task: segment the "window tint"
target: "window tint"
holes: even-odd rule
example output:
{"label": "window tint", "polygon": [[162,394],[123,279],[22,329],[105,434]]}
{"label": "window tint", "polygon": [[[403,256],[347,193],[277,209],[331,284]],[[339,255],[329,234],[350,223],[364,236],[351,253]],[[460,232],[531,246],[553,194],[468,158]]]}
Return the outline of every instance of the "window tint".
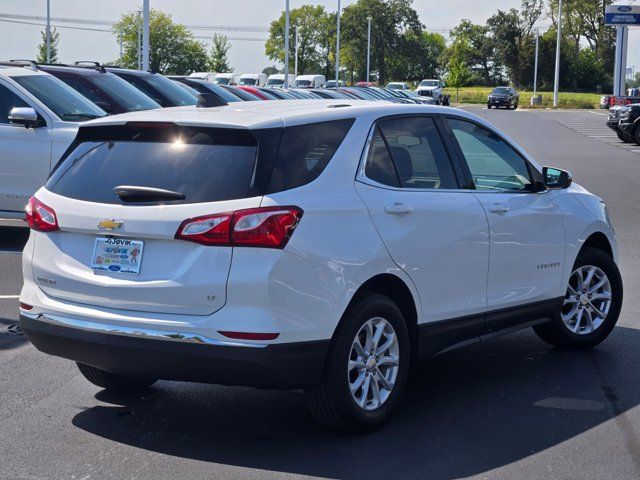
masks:
{"label": "window tint", "polygon": [[67,121],[84,121],[104,116],[107,114],[101,109],[75,90],[53,76],[47,75],[27,75],[25,76],[17,76],[13,79],[57,115],[61,119]]}
{"label": "window tint", "polygon": [[144,203],[191,203],[221,201],[252,196],[251,186],[257,154],[257,142],[251,132],[225,129],[208,129],[189,127],[162,130],[121,127],[102,128],[95,129],[102,134],[80,133],[82,140],[56,169],[46,185],[49,190],[60,195],[87,201],[112,204],[124,203],[113,191],[114,187],[125,185],[152,187],[175,191],[184,194],[184,200]]}
{"label": "window tint", "polygon": [[368,178],[381,184],[396,187],[400,186],[397,174],[390,155],[378,128],[376,128],[370,144],[365,167],[365,173]]}
{"label": "window tint", "polygon": [[387,143],[398,174],[401,186],[405,188],[452,189],[458,188],[451,163],[433,119],[428,117],[413,117],[385,120],[379,123],[379,127]]}
{"label": "window tint", "polygon": [[28,107],[29,105],[25,102],[13,92],[3,85],[0,85],[0,124],[10,124],[8,117],[10,112],[12,108],[17,107]]}
{"label": "window tint", "polygon": [[105,93],[112,98],[117,100],[123,109],[127,111],[134,111],[154,109],[160,107],[160,105],[140,91],[125,81],[115,75],[108,73],[92,76],[87,78],[94,88]]}
{"label": "window tint", "polygon": [[341,120],[288,127],[284,129],[268,188],[269,193],[287,190],[307,184],[316,179],[323,171],[343,141],[354,121],[353,119]]}
{"label": "window tint", "polygon": [[496,135],[487,129],[470,122],[456,119],[448,120],[468,165],[477,190],[511,190],[518,191],[529,190],[532,185],[531,178],[525,160],[505,142]]}
{"label": "window tint", "polygon": [[121,77],[149,97],[164,107],[197,105],[197,97],[182,89],[172,81],[162,76],[151,74],[147,76],[125,75]]}

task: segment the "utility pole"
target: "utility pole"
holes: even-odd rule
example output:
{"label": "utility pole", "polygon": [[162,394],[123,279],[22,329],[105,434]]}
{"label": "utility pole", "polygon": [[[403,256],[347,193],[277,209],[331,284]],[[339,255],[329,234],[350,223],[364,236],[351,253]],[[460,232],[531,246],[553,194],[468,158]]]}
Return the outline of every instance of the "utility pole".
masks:
{"label": "utility pole", "polygon": [[137,69],[140,70],[142,69],[142,53],[141,49],[142,37],[142,26],[141,11],[138,11],[138,17],[137,40]]}
{"label": "utility pole", "polygon": [[143,24],[142,41],[143,45],[142,54],[142,69],[146,71],[150,70],[150,58],[149,54],[150,46],[150,0],[143,0]]}
{"label": "utility pole", "polygon": [[555,70],[554,89],[553,104],[554,108],[557,108],[558,104],[559,76],[560,70],[561,44],[562,26],[562,0],[559,0],[558,12],[557,33],[557,45],[556,49]]}
{"label": "utility pole", "polygon": [[47,0],[47,9],[46,32],[46,53],[47,63],[51,63],[51,38],[50,15],[50,0]]}
{"label": "utility pole", "polygon": [[341,5],[340,0],[338,0],[337,21],[337,27],[336,50],[336,87],[339,82],[339,74],[340,62],[339,58],[340,52],[340,27],[341,9]]}
{"label": "utility pole", "polygon": [[537,97],[537,85],[538,67],[539,45],[539,28],[537,28],[536,31],[535,55],[534,72],[533,97]]}
{"label": "utility pole", "polygon": [[289,88],[289,42],[290,20],[290,13],[289,0],[286,0],[285,17],[285,35],[284,44],[285,52],[284,65],[284,88]]}
{"label": "utility pole", "polygon": [[369,83],[370,73],[370,55],[371,33],[371,27],[372,17],[370,16],[366,18],[368,22],[367,47],[367,60],[366,77],[367,87]]}
{"label": "utility pole", "polygon": [[298,29],[298,25],[294,26],[295,32],[295,59],[294,76],[297,77],[298,73],[298,48],[299,44]]}

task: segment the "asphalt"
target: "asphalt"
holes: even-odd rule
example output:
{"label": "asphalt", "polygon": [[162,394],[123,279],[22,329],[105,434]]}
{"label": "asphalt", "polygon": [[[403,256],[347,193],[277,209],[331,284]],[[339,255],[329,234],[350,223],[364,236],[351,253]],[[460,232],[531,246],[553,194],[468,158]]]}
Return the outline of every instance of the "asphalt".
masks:
{"label": "asphalt", "polygon": [[317,426],[308,414],[302,393],[161,382],[144,396],[112,396],[83,380],[72,362],[40,354],[13,330],[17,320],[17,295],[21,285],[19,252],[26,233],[18,229],[0,229],[0,307],[0,478],[90,479],[227,478],[250,479],[313,477],[344,479],[452,479],[456,478],[521,479],[640,479],[640,389],[639,252],[640,158],[635,146],[624,146],[610,137],[602,112],[500,111],[469,108],[504,130],[540,162],[571,170],[576,181],[604,199],[610,210],[620,243],[620,264],[625,284],[625,301],[619,324],[607,341],[590,352],[555,351],[527,330],[426,360],[413,372],[405,396],[397,412],[381,430],[361,437],[328,432]]}

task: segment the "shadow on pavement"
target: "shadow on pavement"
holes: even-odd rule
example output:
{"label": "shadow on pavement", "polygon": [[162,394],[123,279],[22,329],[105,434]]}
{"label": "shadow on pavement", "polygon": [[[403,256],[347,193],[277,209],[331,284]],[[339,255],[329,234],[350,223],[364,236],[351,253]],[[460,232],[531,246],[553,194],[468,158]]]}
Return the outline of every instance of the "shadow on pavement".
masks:
{"label": "shadow on pavement", "polygon": [[[589,352],[561,351],[549,347],[527,331],[433,358],[416,367],[397,412],[382,429],[367,435],[355,436],[322,430],[308,414],[302,392],[257,391],[252,389],[160,382],[145,396],[116,396],[101,390],[95,397],[105,404],[87,409],[73,417],[73,425],[101,437],[151,451],[184,458],[279,472],[337,478],[456,478],[479,474],[522,459],[580,434],[624,412],[640,403],[640,385],[636,379],[636,365],[640,364],[640,331],[619,326],[603,345]],[[622,402],[611,385],[633,385]]]}
{"label": "shadow on pavement", "polygon": [[0,227],[0,253],[5,252],[19,252],[23,250],[24,246],[28,239],[29,235],[29,228],[13,227]]}

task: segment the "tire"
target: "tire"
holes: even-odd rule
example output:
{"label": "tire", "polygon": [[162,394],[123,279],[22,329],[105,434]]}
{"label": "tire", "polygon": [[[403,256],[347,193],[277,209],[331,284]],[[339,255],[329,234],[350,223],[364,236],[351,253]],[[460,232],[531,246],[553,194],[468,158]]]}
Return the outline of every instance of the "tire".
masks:
{"label": "tire", "polygon": [[518,106],[518,103],[516,103],[515,105],[514,103],[513,110],[517,110]]}
{"label": "tire", "polygon": [[635,141],[633,136],[631,136],[622,132],[616,132],[617,135],[620,140],[626,143],[631,143]]}
{"label": "tire", "polygon": [[124,393],[131,393],[142,392],[148,389],[157,380],[153,379],[138,377],[132,377],[113,373],[102,370],[95,367],[80,363],[77,363],[79,370],[86,379],[93,384],[109,391]]}
{"label": "tire", "polygon": [[487,109],[491,110],[490,109],[492,108],[491,104],[487,104]]}
{"label": "tire", "polygon": [[[363,432],[373,430],[382,424],[390,415],[397,404],[405,387],[410,365],[411,354],[408,330],[402,314],[394,302],[386,296],[378,294],[371,294],[360,300],[347,311],[334,335],[327,356],[323,378],[320,385],[305,391],[308,406],[313,417],[323,426],[331,429],[355,432]],[[368,363],[362,362],[363,367],[354,367],[349,371],[349,364],[360,359],[354,348],[357,337],[361,345],[364,338],[366,347],[366,324],[373,326],[372,331],[376,331],[384,325],[385,335],[380,346],[391,344],[380,357],[397,358],[397,365],[384,366],[384,375],[379,374],[375,366],[367,381]],[[392,382],[391,390],[379,389],[380,405],[375,402],[375,385],[381,385],[380,377]],[[394,343],[389,342],[388,325],[397,338]],[[363,385],[352,394],[351,385],[359,382]],[[369,385],[368,393],[364,393],[364,385]],[[362,406],[356,402],[363,399]],[[395,382],[392,381],[395,367]]]}
{"label": "tire", "polygon": [[637,124],[635,128],[634,127],[633,138],[633,142],[634,140],[636,144],[640,145],[640,129]]}
{"label": "tire", "polygon": [[[582,349],[591,348],[599,344],[607,338],[615,326],[619,316],[623,299],[623,287],[621,277],[617,266],[611,257],[602,250],[586,247],[579,255],[574,265],[570,285],[579,268],[584,268],[583,275],[588,278],[589,269],[594,267],[604,273],[609,283],[609,302],[608,311],[604,312],[606,300],[596,300],[597,304],[594,309],[591,301],[586,305],[580,306],[582,302],[577,300],[577,295],[571,294],[568,287],[562,309],[551,322],[533,327],[536,334],[544,341],[557,347],[571,349]],[[580,322],[576,322],[578,333],[566,323],[562,316],[568,317],[574,308],[584,310]],[[589,283],[592,287],[596,286],[602,278],[597,272]],[[606,288],[597,289],[593,296],[604,295]],[[606,313],[602,321],[595,312],[595,308],[599,309],[602,313]],[[575,284],[571,287],[575,293],[580,293]],[[591,330],[589,326],[588,319],[591,319]],[[568,299],[573,303],[567,303]],[[592,319],[595,314],[596,320]]]}

